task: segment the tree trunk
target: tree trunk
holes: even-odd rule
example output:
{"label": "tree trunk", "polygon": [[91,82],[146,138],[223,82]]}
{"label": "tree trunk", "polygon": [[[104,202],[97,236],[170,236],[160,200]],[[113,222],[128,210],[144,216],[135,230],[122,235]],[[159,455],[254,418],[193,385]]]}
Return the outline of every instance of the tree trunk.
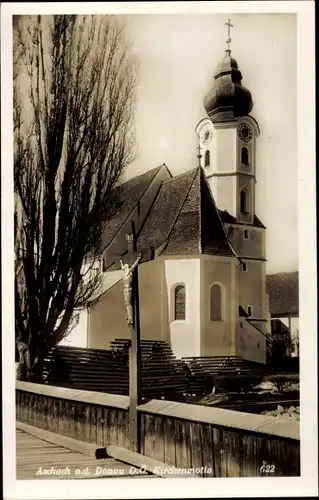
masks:
{"label": "tree trunk", "polygon": [[37,383],[41,383],[43,380],[43,370],[44,358],[47,353],[44,349],[41,349],[38,345],[35,350],[29,348],[24,342],[19,342],[18,346],[19,356],[19,361],[17,369],[17,380]]}
{"label": "tree trunk", "polygon": [[24,381],[28,381],[30,364],[29,353],[28,346],[24,343],[25,342],[19,341],[17,346],[19,355],[19,359],[16,376],[17,380]]}

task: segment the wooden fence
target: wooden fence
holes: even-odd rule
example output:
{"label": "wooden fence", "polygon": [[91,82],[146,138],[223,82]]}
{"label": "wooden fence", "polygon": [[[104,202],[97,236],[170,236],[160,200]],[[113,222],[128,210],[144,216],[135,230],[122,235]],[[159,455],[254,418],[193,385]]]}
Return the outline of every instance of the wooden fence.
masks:
{"label": "wooden fence", "polygon": [[[299,422],[292,420],[282,420],[274,417],[241,413],[234,411],[166,401],[152,400],[138,407],[140,422],[140,434],[139,438],[141,453],[172,466],[180,468],[194,468],[199,476],[226,477],[289,476],[300,476],[300,463]],[[104,446],[115,445],[127,448],[129,444],[128,435],[128,397],[21,382],[16,382],[16,416],[19,421],[63,435]],[[262,472],[262,464],[269,464],[269,473]]]}

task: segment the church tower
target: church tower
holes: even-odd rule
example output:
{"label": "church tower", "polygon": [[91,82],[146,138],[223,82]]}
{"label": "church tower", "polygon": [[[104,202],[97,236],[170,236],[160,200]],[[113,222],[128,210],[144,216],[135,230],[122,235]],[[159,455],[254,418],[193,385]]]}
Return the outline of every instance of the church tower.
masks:
{"label": "church tower", "polygon": [[237,61],[231,56],[229,30],[232,25],[228,22],[228,37],[226,41],[228,45],[223,58],[217,68],[214,78],[214,83],[204,100],[204,107],[208,116],[201,121],[195,129],[199,139],[200,161],[206,175],[216,203],[220,210],[225,210],[239,222],[253,224],[255,211],[256,155],[256,141],[260,132],[256,120],[249,115],[253,107],[251,92],[242,85],[242,75],[238,67]]}
{"label": "church tower", "polygon": [[[236,306],[240,311],[237,315],[237,351],[244,359],[252,345],[249,334],[244,341],[244,329],[253,327],[267,335],[270,329],[268,297],[266,291],[266,262],[265,227],[255,214],[255,192],[257,165],[256,147],[260,131],[257,121],[250,114],[253,108],[252,96],[249,90],[242,85],[242,75],[237,62],[231,55],[230,44],[230,30],[232,26],[229,19],[226,24],[228,31],[227,46],[224,56],[217,67],[212,87],[204,98],[204,105],[207,115],[196,127],[198,138],[199,160],[209,185],[229,240],[240,261],[236,276]],[[243,311],[248,315],[249,325],[243,319]]]}

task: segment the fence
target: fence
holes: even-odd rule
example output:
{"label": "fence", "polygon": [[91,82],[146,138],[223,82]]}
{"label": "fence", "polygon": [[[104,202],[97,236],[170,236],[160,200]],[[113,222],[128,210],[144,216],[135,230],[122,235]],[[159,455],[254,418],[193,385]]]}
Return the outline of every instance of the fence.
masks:
{"label": "fence", "polygon": [[[129,354],[130,340],[118,340],[112,342],[110,350],[92,349],[86,349],[62,346],[56,346],[46,357],[44,365],[44,379],[48,384],[121,395],[128,395],[129,389]],[[186,366],[182,361],[176,359],[168,345],[164,342],[149,341],[141,340],[142,362],[142,379],[141,396],[145,398],[158,397],[181,397],[187,390],[187,379],[185,370]]]}
{"label": "fence", "polygon": [[[195,468],[199,476],[226,477],[254,477],[266,475],[277,476],[300,476],[300,457],[299,422],[292,420],[282,420],[274,417],[240,413],[234,411],[166,401],[153,400],[139,406],[140,426],[139,440],[141,453],[147,456],[179,468]],[[16,382],[16,416],[18,421],[69,437],[97,444],[99,446],[115,445],[128,448],[129,444],[128,433],[128,397],[97,393],[23,382]],[[270,474],[263,473],[262,464],[268,464]]]}
{"label": "fence", "polygon": [[[242,375],[263,373],[263,368],[248,363],[237,357],[208,357],[176,359],[169,345],[163,341],[141,340],[142,363],[141,392],[142,398],[160,398],[181,400],[185,394],[193,394],[200,395],[212,391],[216,378],[220,375]],[[111,343],[111,350],[77,348],[57,345],[47,356],[44,365],[44,379],[47,384],[84,390],[92,390],[111,394],[128,395],[129,387],[129,354],[130,340],[117,339]]]}

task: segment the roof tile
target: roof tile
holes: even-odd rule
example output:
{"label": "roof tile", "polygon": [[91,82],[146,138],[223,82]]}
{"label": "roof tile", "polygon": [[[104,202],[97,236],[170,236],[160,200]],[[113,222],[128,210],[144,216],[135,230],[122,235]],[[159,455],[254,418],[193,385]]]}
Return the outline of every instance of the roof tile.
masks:
{"label": "roof tile", "polygon": [[266,280],[267,292],[269,295],[269,302],[270,312],[272,317],[299,316],[299,275],[298,270],[294,272],[290,272],[273,274],[266,275]]}
{"label": "roof tile", "polygon": [[202,169],[198,168],[185,201],[176,220],[170,235],[168,243],[163,253],[167,255],[186,254],[198,254],[203,253],[213,255],[230,256],[234,257],[235,255],[229,243],[211,193]]}
{"label": "roof tile", "polygon": [[140,248],[153,246],[154,250],[166,242],[171,231],[177,216],[184,202],[196,172],[193,170],[164,182],[155,200],[138,238],[137,246]]}
{"label": "roof tile", "polygon": [[140,199],[159,171],[163,167],[161,165],[146,172],[138,176],[131,178],[120,186],[119,185],[120,193],[119,200],[120,208],[115,217],[105,223],[101,246],[101,250],[104,250],[112,241],[117,234],[121,227],[125,222]]}

